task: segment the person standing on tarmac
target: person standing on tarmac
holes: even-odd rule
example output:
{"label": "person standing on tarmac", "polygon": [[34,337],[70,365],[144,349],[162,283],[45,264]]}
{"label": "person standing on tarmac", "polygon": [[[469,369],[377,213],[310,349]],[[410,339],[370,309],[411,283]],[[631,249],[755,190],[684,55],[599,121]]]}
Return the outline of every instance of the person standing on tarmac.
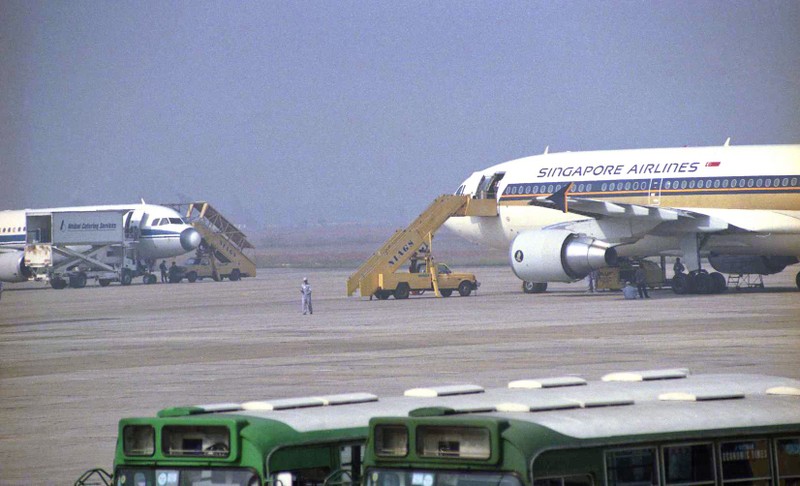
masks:
{"label": "person standing on tarmac", "polygon": [[159,266],[161,278],[161,283],[166,283],[167,281],[167,266],[165,260],[162,260],[161,264]]}
{"label": "person standing on tarmac", "polygon": [[303,315],[309,314],[313,314],[313,311],[311,299],[311,292],[312,294],[311,286],[308,282],[308,278],[303,278],[303,283],[301,286],[301,297],[302,309]]}
{"label": "person standing on tarmac", "polygon": [[650,298],[647,289],[647,278],[646,271],[644,265],[641,260],[637,269],[635,273],[635,281],[637,286],[638,292],[640,298]]}
{"label": "person standing on tarmac", "polygon": [[685,271],[685,267],[681,262],[680,258],[678,257],[675,262],[673,266],[673,270],[675,275],[681,274]]}

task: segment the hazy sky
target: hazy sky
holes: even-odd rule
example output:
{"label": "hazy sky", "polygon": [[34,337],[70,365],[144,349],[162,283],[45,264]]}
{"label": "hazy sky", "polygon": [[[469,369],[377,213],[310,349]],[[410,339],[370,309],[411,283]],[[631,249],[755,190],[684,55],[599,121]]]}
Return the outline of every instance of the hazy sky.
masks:
{"label": "hazy sky", "polygon": [[145,2],[0,0],[0,209],[81,204],[207,200],[238,221],[259,225],[329,222],[408,223],[437,195],[452,192],[473,170],[541,151],[549,144],[551,151],[722,144],[729,135],[735,144],[800,143],[800,1],[759,1],[380,2],[298,1],[274,2]]}

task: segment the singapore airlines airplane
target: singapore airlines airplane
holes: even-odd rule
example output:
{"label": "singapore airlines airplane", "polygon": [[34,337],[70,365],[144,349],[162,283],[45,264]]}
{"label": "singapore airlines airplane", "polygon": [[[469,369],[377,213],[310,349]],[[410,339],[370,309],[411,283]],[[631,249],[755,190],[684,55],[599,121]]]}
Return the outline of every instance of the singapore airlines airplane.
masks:
{"label": "singapore airlines airplane", "polygon": [[[33,276],[31,270],[26,267],[24,257],[26,243],[34,243],[49,241],[50,235],[41,233],[53,233],[53,228],[38,228],[28,227],[28,221],[37,215],[112,212],[118,212],[121,218],[119,222],[125,234],[134,238],[139,260],[152,260],[181,255],[199,247],[201,240],[201,235],[173,209],[167,207],[142,203],[138,204],[70,207],[0,211],[0,282],[22,282]],[[54,263],[65,259],[65,256],[54,255]],[[50,282],[57,288],[58,283]]]}
{"label": "singapore airlines airplane", "polygon": [[[675,292],[713,293],[724,290],[727,282],[721,273],[774,274],[797,262],[800,255],[800,145],[732,146],[724,146],[552,153],[518,159],[473,173],[455,193],[497,200],[497,216],[450,217],[446,225],[456,233],[472,241],[503,249],[509,248],[510,265],[528,293],[543,292],[548,282],[572,282],[586,277],[590,271],[615,263],[616,257],[681,256],[689,272],[672,280]],[[716,272],[710,273],[701,267],[701,258],[706,256]],[[800,288],[800,272],[796,280]]]}

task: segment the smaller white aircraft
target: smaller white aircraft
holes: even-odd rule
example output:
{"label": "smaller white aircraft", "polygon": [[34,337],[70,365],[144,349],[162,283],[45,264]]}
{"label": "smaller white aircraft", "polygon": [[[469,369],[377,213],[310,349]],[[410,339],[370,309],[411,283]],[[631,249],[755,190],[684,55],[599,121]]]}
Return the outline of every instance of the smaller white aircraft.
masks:
{"label": "smaller white aircraft", "polygon": [[[142,203],[138,204],[68,207],[0,211],[0,282],[21,282],[29,279],[34,275],[25,264],[25,245],[47,242],[51,236],[46,228],[28,228],[30,217],[53,214],[104,212],[118,212],[125,238],[131,240],[136,249],[137,258],[142,261],[149,261],[181,255],[198,248],[202,239],[199,233],[173,209],[164,206]],[[69,257],[53,253],[53,265]],[[120,278],[124,284],[130,283],[130,275]],[[50,280],[54,287],[60,288],[62,282]]]}

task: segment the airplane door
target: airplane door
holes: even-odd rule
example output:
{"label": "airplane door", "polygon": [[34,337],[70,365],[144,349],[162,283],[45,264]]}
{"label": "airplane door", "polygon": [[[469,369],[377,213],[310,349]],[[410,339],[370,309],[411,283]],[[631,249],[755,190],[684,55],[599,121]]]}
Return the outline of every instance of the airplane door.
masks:
{"label": "airplane door", "polygon": [[660,204],[662,185],[663,179],[650,179],[649,201],[649,205],[655,206],[659,206]]}

